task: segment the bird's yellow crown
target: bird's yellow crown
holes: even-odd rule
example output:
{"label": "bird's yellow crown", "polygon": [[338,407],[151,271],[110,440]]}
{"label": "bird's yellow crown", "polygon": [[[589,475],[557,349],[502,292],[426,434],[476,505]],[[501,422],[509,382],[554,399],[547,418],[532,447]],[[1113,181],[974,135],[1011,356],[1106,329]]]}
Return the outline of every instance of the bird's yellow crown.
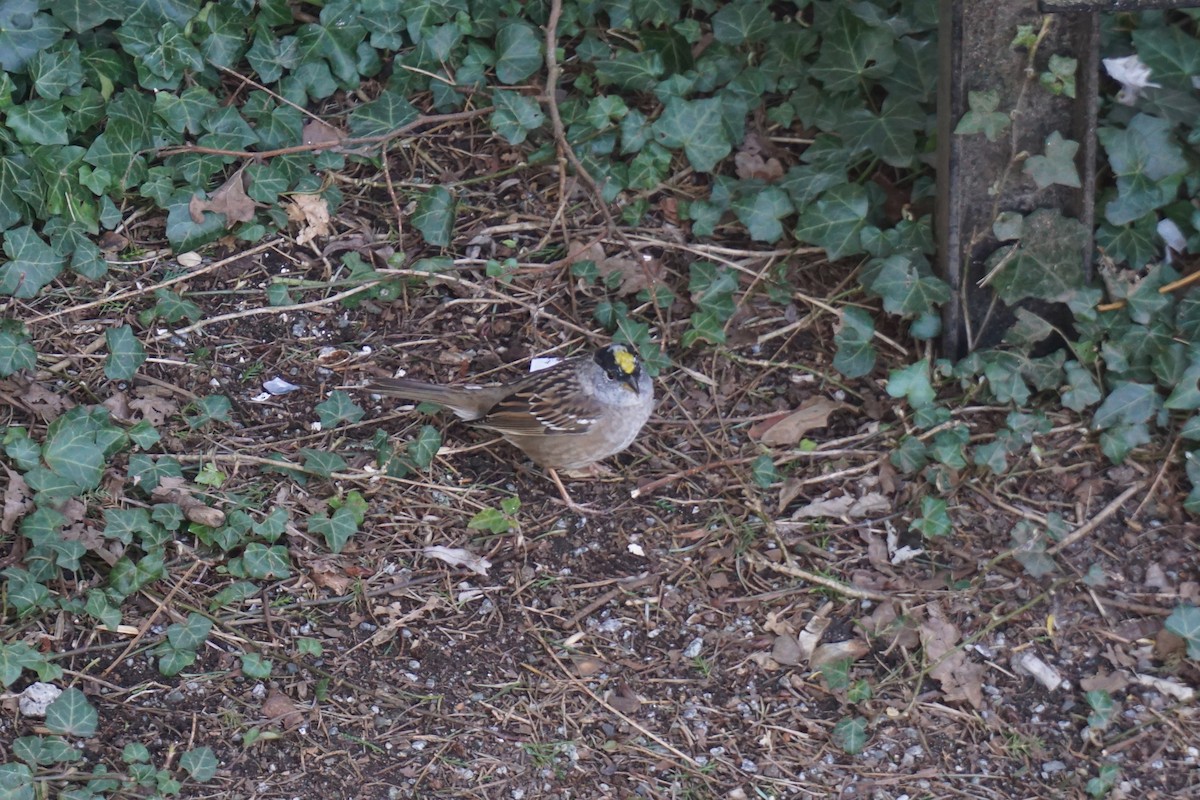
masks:
{"label": "bird's yellow crown", "polygon": [[618,367],[626,374],[632,374],[637,367],[636,358],[629,350],[622,348],[617,348],[613,353],[613,358]]}

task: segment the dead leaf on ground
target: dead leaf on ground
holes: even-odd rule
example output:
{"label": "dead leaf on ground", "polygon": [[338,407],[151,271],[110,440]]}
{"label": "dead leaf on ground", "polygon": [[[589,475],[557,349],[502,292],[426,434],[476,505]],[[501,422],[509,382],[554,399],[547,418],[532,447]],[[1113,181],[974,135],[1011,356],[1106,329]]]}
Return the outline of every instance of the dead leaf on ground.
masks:
{"label": "dead leaf on ground", "polygon": [[817,396],[804,401],[799,408],[791,412],[786,412],[761,421],[750,428],[748,434],[751,439],[770,446],[785,446],[797,444],[808,431],[827,427],[830,414],[843,407],[842,403],[836,402],[821,396]]}
{"label": "dead leaf on ground", "polygon": [[330,230],[330,215],[327,201],[319,194],[297,193],[290,196],[289,201],[284,207],[289,221],[298,224],[300,228],[296,238],[297,244],[304,245],[319,237],[329,236]]}
{"label": "dead leaf on ground", "polygon": [[449,548],[442,546],[426,546],[423,551],[426,557],[433,558],[444,561],[452,566],[459,566],[464,567],[482,576],[487,576],[491,563],[488,559],[461,548]]}
{"label": "dead leaf on ground", "polygon": [[738,177],[744,180],[761,180],[767,182],[772,182],[782,177],[784,173],[783,165],[777,157],[764,157],[765,146],[759,134],[751,132],[746,135],[734,156],[735,169]]}
{"label": "dead leaf on ground", "polygon": [[604,661],[598,658],[581,654],[572,655],[572,663],[577,674],[581,677],[589,677],[602,671],[606,665]]}
{"label": "dead leaf on ground", "polygon": [[594,242],[588,245],[571,240],[568,244],[568,255],[564,263],[573,264],[583,261],[592,261],[596,266],[599,276],[607,282],[611,275],[617,274],[620,278],[619,294],[624,295],[633,294],[656,285],[662,284],[665,270],[660,259],[641,256],[628,257],[620,256],[609,256],[600,242]]}
{"label": "dead leaf on ground", "polygon": [[637,694],[622,680],[616,692],[609,692],[606,697],[607,702],[619,711],[627,716],[636,714],[641,705],[641,701]]}
{"label": "dead leaf on ground", "polygon": [[146,386],[135,389],[139,396],[129,401],[128,405],[131,410],[140,412],[141,418],[156,428],[160,428],[170,417],[178,412],[180,404],[164,389],[153,386]]}
{"label": "dead leaf on ground", "polygon": [[816,670],[840,661],[855,661],[870,651],[870,646],[860,639],[852,639],[838,642],[833,642],[822,644],[812,652],[809,661],[812,668]]}
{"label": "dead leaf on ground", "polygon": [[958,646],[961,636],[959,629],[945,617],[945,613],[938,604],[929,604],[927,620],[920,626],[919,631],[927,662],[930,666],[930,676],[940,683],[946,700],[952,702],[965,701],[978,709],[982,703],[982,683],[985,666],[970,661],[965,652]]}
{"label": "dead leaf on ground", "polygon": [[33,510],[34,506],[32,492],[20,474],[12,471],[4,464],[4,469],[8,477],[8,483],[4,491],[3,510],[0,520],[0,532],[7,534],[13,532],[17,521]]}
{"label": "dead leaf on ground", "polygon": [[52,422],[66,411],[74,407],[75,403],[64,395],[59,394],[36,382],[27,382],[15,379],[0,382],[0,388],[18,398],[21,404],[45,422]]}
{"label": "dead leaf on ground", "polygon": [[305,146],[336,145],[341,143],[346,136],[335,127],[319,119],[312,119],[302,128],[302,141]]}
{"label": "dead leaf on ground", "polygon": [[920,642],[917,628],[913,619],[909,616],[901,613],[896,601],[881,603],[875,607],[870,615],[861,619],[860,623],[863,629],[870,637],[882,639],[888,648],[898,646],[911,650],[918,646]]}
{"label": "dead leaf on ground", "polygon": [[802,664],[803,656],[799,642],[795,636],[787,635],[778,635],[774,641],[771,654],[772,658],[780,664],[792,666]]}
{"label": "dead leaf on ground", "polygon": [[353,582],[352,578],[331,565],[314,565],[309,572],[309,577],[317,587],[329,589],[336,595],[346,595]]}
{"label": "dead leaf on ground", "polygon": [[792,519],[807,518],[819,518],[826,517],[838,519],[846,517],[851,507],[857,502],[853,496],[844,495],[839,497],[820,499],[798,509],[792,515]]}
{"label": "dead leaf on ground", "polygon": [[304,716],[292,699],[276,688],[271,688],[262,706],[262,713],[266,718],[277,722],[286,729],[292,729],[297,727],[303,722]]}
{"label": "dead leaf on ground", "polygon": [[187,519],[191,522],[212,528],[218,528],[225,524],[226,516],[221,510],[209,506],[200,500],[191,495],[189,488],[181,479],[167,476],[151,491],[151,499],[158,504],[168,503],[178,505]]}
{"label": "dead leaf on ground", "polygon": [[252,220],[255,215],[255,203],[245,192],[242,170],[238,170],[206,200],[195,196],[189,201],[189,213],[193,222],[203,224],[205,211],[224,215],[226,227],[231,228],[236,224]]}
{"label": "dead leaf on ground", "polygon": [[760,154],[740,151],[734,157],[735,167],[738,177],[744,180],[761,180],[769,183],[777,180],[783,176],[784,170],[779,159],[772,157],[765,159]]}

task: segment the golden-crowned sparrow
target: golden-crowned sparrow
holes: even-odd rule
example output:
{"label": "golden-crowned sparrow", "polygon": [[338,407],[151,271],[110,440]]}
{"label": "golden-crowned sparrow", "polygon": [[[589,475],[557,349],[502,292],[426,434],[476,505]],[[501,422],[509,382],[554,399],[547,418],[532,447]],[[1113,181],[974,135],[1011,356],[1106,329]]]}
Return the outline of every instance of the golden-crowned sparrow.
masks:
{"label": "golden-crowned sparrow", "polygon": [[610,344],[589,355],[573,357],[505,384],[482,386],[445,386],[407,379],[376,379],[364,388],[370,392],[441,404],[471,424],[494,431],[527,454],[535,462],[547,469],[569,506],[577,507],[567,494],[555,470],[579,470],[626,449],[644,426],[654,405],[653,386],[637,355],[623,344]]}

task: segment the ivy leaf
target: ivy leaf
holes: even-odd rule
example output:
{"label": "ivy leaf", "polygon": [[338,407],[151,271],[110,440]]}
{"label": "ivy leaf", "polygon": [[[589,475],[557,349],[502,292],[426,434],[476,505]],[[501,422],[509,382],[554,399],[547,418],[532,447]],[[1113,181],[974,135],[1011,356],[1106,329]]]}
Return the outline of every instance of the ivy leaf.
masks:
{"label": "ivy leaf", "polygon": [[1200,608],[1187,603],[1182,603],[1169,615],[1163,626],[1169,631],[1183,638],[1187,644],[1188,656],[1193,659],[1200,659]]}
{"label": "ivy leaf", "polygon": [[29,62],[29,73],[40,97],[57,101],[64,93],[71,93],[83,83],[83,76],[81,58],[78,42],[74,40],[63,40],[52,47],[38,52]]}
{"label": "ivy leaf", "polygon": [[1192,77],[1200,74],[1200,48],[1197,49],[1195,36],[1180,26],[1164,26],[1134,30],[1132,34],[1134,50],[1142,62],[1150,68],[1155,82],[1189,90],[1193,89]]}
{"label": "ivy leaf", "polygon": [[1079,147],[1077,142],[1064,138],[1059,131],[1054,131],[1045,140],[1045,155],[1035,155],[1026,160],[1022,171],[1031,177],[1040,189],[1056,184],[1077,188],[1081,186],[1074,160]]}
{"label": "ivy leaf", "polygon": [[839,720],[832,729],[832,740],[849,755],[856,755],[864,749],[867,742],[867,719],[860,716],[851,718],[849,717]]}
{"label": "ivy leaf", "polygon": [[877,115],[867,108],[859,108],[852,111],[841,124],[840,131],[847,145],[855,153],[868,152],[892,166],[907,167],[912,165],[916,152],[916,132],[924,129],[926,115],[912,98],[896,99],[889,97],[884,102],[881,113]]}
{"label": "ivy leaf", "polygon": [[751,473],[755,484],[761,488],[768,488],[773,484],[779,481],[780,477],[771,457],[768,455],[764,454],[757,457],[751,464]]}
{"label": "ivy leaf", "polygon": [[866,220],[870,206],[866,189],[854,182],[833,187],[820,199],[807,208],[801,215],[794,233],[799,240],[825,248],[828,259],[832,261],[862,252],[860,233],[866,225]]}
{"label": "ivy leaf", "polygon": [[889,375],[887,386],[887,393],[894,398],[906,398],[911,408],[918,409],[930,405],[936,399],[936,394],[931,384],[928,359],[924,359],[919,362],[900,369],[892,370]]}
{"label": "ivy leaf", "polygon": [[1036,297],[1042,300],[1065,300],[1083,283],[1082,250],[1086,237],[1086,231],[1078,221],[1064,217],[1058,210],[1040,209],[1027,217],[1023,226],[1023,237],[1019,244],[999,248],[987,261],[988,268],[993,269],[1003,261],[1007,262],[996,275],[992,284],[1004,302],[1014,304],[1027,297]]}
{"label": "ivy leaf", "polygon": [[[673,75],[683,73],[693,68],[695,61],[688,40],[675,29],[662,31],[650,29],[640,31],[640,38],[646,50],[660,56],[664,71]],[[672,19],[678,19],[678,8],[671,15]]]}
{"label": "ivy leaf", "polygon": [[349,116],[349,125],[353,136],[366,137],[383,135],[401,128],[419,117],[420,111],[398,92],[388,90],[380,93],[375,99],[356,108]]}
{"label": "ivy leaf", "polygon": [[289,577],[291,573],[291,568],[288,550],[284,545],[268,545],[257,542],[252,542],[246,546],[242,562],[245,568],[246,577],[262,580],[276,580]]}
{"label": "ivy leaf", "polygon": [[301,448],[301,454],[305,467],[323,478],[329,478],[333,473],[347,468],[347,462],[339,454],[308,448]]}
{"label": "ivy leaf", "polygon": [[832,17],[824,20],[825,25],[816,26],[824,32],[819,55],[811,70],[812,76],[823,85],[826,93],[858,92],[865,81],[881,78],[891,71],[896,62],[895,37],[887,28],[870,26],[847,8],[838,4]]}
{"label": "ivy leaf", "polygon": [[[1159,257],[1159,247],[1156,220],[1154,214],[1145,214],[1130,223],[1118,226],[1105,222],[1100,225],[1096,234],[1096,243],[1108,257],[1119,263],[1124,263],[1135,269],[1139,269]],[[1115,206],[1110,202],[1109,207]]]}
{"label": "ivy leaf", "polygon": [[225,395],[211,395],[196,399],[189,407],[190,413],[185,414],[185,420],[189,426],[194,429],[202,426],[211,421],[221,421],[228,422],[231,403]]}
{"label": "ivy leaf", "polygon": [[746,42],[760,41],[774,26],[774,18],[769,6],[757,0],[737,0],[724,6],[711,18],[713,35],[718,42],[727,45],[736,46]]}
{"label": "ivy leaf", "polygon": [[358,526],[353,512],[349,507],[344,506],[335,511],[330,518],[322,514],[313,514],[308,521],[308,525],[310,532],[323,536],[330,551],[336,554],[341,552],[345,545],[357,530]]}
{"label": "ivy leaf", "polygon": [[595,64],[596,76],[602,85],[613,85],[620,89],[632,91],[648,91],[653,89],[664,73],[665,69],[662,56],[656,51],[637,52],[625,50],[620,50],[609,61],[602,61]]}
{"label": "ivy leaf", "polygon": [[39,11],[39,3],[34,0],[7,0],[0,4],[0,68],[10,73],[23,73],[28,60],[41,51],[51,47],[62,39],[67,28],[55,18]]}
{"label": "ivy leaf", "polygon": [[1180,379],[1178,384],[1164,403],[1164,407],[1171,410],[1193,410],[1200,409],[1200,389],[1197,384],[1200,380],[1200,362],[1193,361]]}
{"label": "ivy leaf", "polygon": [[668,100],[661,116],[653,123],[652,128],[656,140],[665,147],[676,149],[682,148],[693,168],[700,172],[712,172],[718,162],[731,152],[732,147],[728,132],[723,122],[722,100],[718,97],[690,101],[674,97]]}
{"label": "ivy leaf", "polygon": [[526,140],[528,133],[541,127],[546,117],[535,99],[510,90],[495,90],[492,95],[494,108],[490,118],[491,127],[511,145],[519,145]]}
{"label": "ivy leaf", "polygon": [[350,85],[357,84],[359,77],[354,42],[360,41],[365,31],[360,25],[351,25],[327,24],[322,13],[321,25],[312,23],[301,26],[296,33],[297,54],[300,63],[322,61],[343,84]]}
{"label": "ivy leaf", "polygon": [[955,129],[954,134],[965,135],[983,133],[988,140],[994,142],[1007,127],[1011,121],[1010,115],[995,111],[999,104],[999,94],[994,91],[969,91],[968,96],[969,110],[963,115]]}
{"label": "ivy leaf", "polygon": [[1086,408],[1099,402],[1102,398],[1101,392],[1091,372],[1075,361],[1066,362],[1065,368],[1067,381],[1062,394],[1063,405],[1076,412],[1081,412]]}
{"label": "ivy leaf", "polygon": [[1093,418],[1092,427],[1097,430],[1104,430],[1117,425],[1135,425],[1144,423],[1157,414],[1160,400],[1154,386],[1135,382],[1127,382],[1114,389],[1096,411]]}
{"label": "ivy leaf", "polygon": [[793,212],[793,207],[786,192],[778,187],[768,187],[735,200],[732,207],[739,220],[745,225],[753,240],[771,243],[777,241],[784,233],[781,219]]}
{"label": "ivy leaf", "polygon": [[947,510],[947,502],[943,499],[930,496],[924,496],[921,501],[921,516],[913,521],[912,527],[920,531],[927,537],[939,537],[949,535],[953,530],[953,524],[949,517]]}
{"label": "ivy leaf", "polygon": [[502,83],[510,85],[522,82],[542,66],[543,60],[541,39],[533,26],[523,22],[513,21],[501,27],[496,36],[496,76]]}
{"label": "ivy leaf", "polygon": [[408,444],[408,455],[418,469],[428,469],[442,442],[441,432],[431,425],[424,425],[416,438]]}
{"label": "ivy leaf", "polygon": [[927,312],[932,308],[948,301],[950,297],[950,290],[946,283],[932,274],[922,256],[912,257],[897,254],[888,257],[880,263],[869,288],[883,299],[885,311],[904,316],[912,316]]}
{"label": "ivy leaf", "polygon": [[22,370],[33,370],[36,366],[36,354],[28,334],[22,325],[14,320],[1,320],[0,325],[0,377],[7,377]]}
{"label": "ivy leaf", "polygon": [[192,779],[200,783],[205,783],[215,777],[219,764],[212,749],[206,745],[187,751],[181,756],[179,761],[180,767],[184,769]]}
{"label": "ivy leaf", "polygon": [[3,249],[10,260],[0,266],[0,293],[22,299],[31,299],[61,273],[64,266],[64,258],[42,240],[31,227],[25,226],[5,233]]}
{"label": "ivy leaf", "polygon": [[363,409],[353,402],[348,394],[341,390],[334,390],[327,400],[317,405],[316,409],[323,428],[331,428],[344,421],[353,424],[358,422],[364,415]]}
{"label": "ivy leaf", "polygon": [[124,325],[118,328],[108,329],[105,333],[106,344],[109,353],[105,361],[104,373],[111,380],[131,380],[147,357],[144,348],[137,339],[130,326]]}
{"label": "ivy leaf", "polygon": [[1166,180],[1183,174],[1188,166],[1181,147],[1174,137],[1169,121],[1145,114],[1137,114],[1124,129],[1106,126],[1100,129],[1097,135],[1107,154],[1110,166],[1117,178],[1118,202],[1109,201],[1105,208],[1105,216],[1111,224],[1118,225],[1134,220],[1148,211],[1161,206],[1174,197],[1175,190],[1162,186]]}
{"label": "ivy leaf", "polygon": [[45,720],[47,728],[53,733],[84,738],[92,737],[98,729],[98,715],[96,710],[88,701],[83,692],[76,688],[72,687],[67,689],[47,707]]}
{"label": "ivy leaf", "polygon": [[848,378],[855,378],[869,374],[875,365],[877,355],[872,345],[873,334],[875,329],[873,319],[865,310],[853,307],[846,307],[841,310],[841,320],[835,335],[835,341],[837,348],[833,363],[835,368]]}
{"label": "ivy leaf", "polygon": [[412,224],[418,229],[429,244],[442,247],[449,246],[453,232],[455,217],[455,204],[453,196],[444,186],[437,185],[433,187],[422,195],[412,218]]}

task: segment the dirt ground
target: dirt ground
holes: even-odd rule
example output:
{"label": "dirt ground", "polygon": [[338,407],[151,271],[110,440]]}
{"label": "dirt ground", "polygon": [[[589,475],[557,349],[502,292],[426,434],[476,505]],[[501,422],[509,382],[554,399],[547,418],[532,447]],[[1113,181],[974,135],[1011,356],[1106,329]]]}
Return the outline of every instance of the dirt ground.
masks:
{"label": "dirt ground", "polygon": [[[645,432],[603,481],[570,483],[574,498],[599,510],[585,517],[565,509],[545,475],[510,448],[443,415],[426,415],[352,388],[399,368],[430,379],[518,375],[531,355],[569,353],[607,340],[591,314],[605,293],[570,276],[555,216],[558,179],[539,173],[478,190],[456,240],[472,242],[446,279],[405,279],[397,300],[365,299],[351,307],[320,301],[341,288],[295,296],[312,307],[262,313],[264,286],[281,277],[327,284],[345,275],[337,259],[351,248],[382,267],[396,223],[385,205],[348,202],[322,249],[282,242],[175,286],[213,321],[182,337],[163,325],[143,332],[151,359],[129,386],[104,381],[99,360],[80,357],[37,383],[81,402],[154,398],[181,406],[193,395],[226,394],[233,423],[191,431],[168,414],[163,446],[191,467],[209,463],[227,477],[213,501],[235,492],[258,514],[282,506],[293,515],[285,539],[296,573],[232,607],[213,607],[212,598],[232,581],[223,556],[184,533],[171,551],[168,575],[125,606],[123,623],[142,633],[107,633],[69,614],[44,620],[43,642],[99,711],[100,727],[75,775],[100,762],[121,773],[121,748],[138,741],[167,769],[188,747],[212,746],[221,766],[210,784],[186,783],[179,796],[191,798],[1083,798],[1105,764],[1119,768],[1109,798],[1200,798],[1200,727],[1195,704],[1174,693],[1200,683],[1200,672],[1161,622],[1182,599],[1198,600],[1197,527],[1182,516],[1178,466],[1162,470],[1166,452],[1149,451],[1122,468],[1107,465],[1081,419],[1063,416],[1002,479],[968,468],[947,491],[954,532],[937,540],[908,529],[925,482],[898,474],[887,459],[910,422],[883,388],[888,369],[916,356],[885,349],[873,375],[847,383],[832,369],[834,318],[802,297],[833,298],[849,284],[852,265],[831,268],[816,254],[765,255],[734,241],[697,245],[668,224],[630,232],[650,241],[678,301],[657,313],[627,296],[633,317],[650,321],[673,362],[657,379],[658,407]],[[688,320],[687,265],[707,253],[737,267],[742,280],[727,345],[679,347]],[[154,303],[150,290],[182,269],[160,260],[116,269],[113,287],[146,291],[127,303],[66,312],[39,334],[65,354],[82,353],[103,327],[130,320]],[[1035,579],[1009,556],[1013,526],[1057,513],[1081,536],[1058,555],[1054,573]],[[196,664],[174,679],[159,675],[149,649],[190,610],[212,615],[215,627]],[[443,448],[427,471],[391,480],[374,468],[377,430],[402,446],[427,423],[443,431]],[[369,501],[365,524],[338,556],[302,525],[307,515],[354,490]],[[331,480],[269,472],[256,458],[296,457],[304,447],[338,452],[351,466]],[[827,421],[791,444],[764,445],[761,425],[816,399],[829,401]],[[316,431],[314,406],[342,386],[367,412],[357,423]],[[621,252],[584,196],[576,204],[575,240]],[[961,405],[954,412],[981,441],[1003,424],[1006,408]],[[508,533],[480,532],[467,523],[508,496],[521,499]],[[797,296],[789,306],[750,288],[782,260]],[[1108,690],[1117,706],[1106,724],[1089,725],[1087,690]],[[460,548],[486,560],[473,571],[428,554],[427,547]],[[269,680],[247,678],[238,655],[256,651],[274,663]],[[520,266],[504,279],[487,276],[481,259],[513,256]],[[754,478],[754,459],[771,455],[780,479],[764,489]],[[279,376],[302,388],[260,401],[263,381]],[[45,418],[18,402],[9,423],[36,426]],[[34,723],[5,717],[0,738],[30,733]],[[83,304],[69,292],[28,313]],[[842,745],[858,729],[866,740],[855,755]],[[298,652],[301,637],[319,641],[320,655]],[[1144,490],[1114,503],[1133,484]]]}

